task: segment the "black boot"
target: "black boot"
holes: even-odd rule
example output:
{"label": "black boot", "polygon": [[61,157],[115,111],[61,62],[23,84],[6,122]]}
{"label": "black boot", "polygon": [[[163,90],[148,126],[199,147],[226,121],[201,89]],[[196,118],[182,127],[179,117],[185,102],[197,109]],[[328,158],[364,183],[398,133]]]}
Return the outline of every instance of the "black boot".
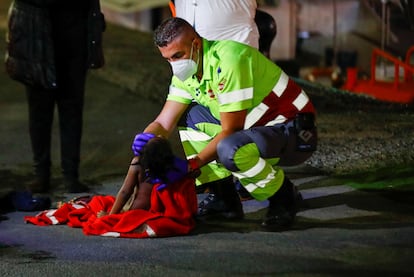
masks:
{"label": "black boot", "polygon": [[301,194],[297,190],[293,183],[289,180],[286,176],[281,187],[274,195],[269,198],[269,206],[265,218],[262,223],[262,226],[269,229],[281,229],[290,227],[293,223],[295,219],[298,208],[298,203],[302,198]]}
{"label": "black boot", "polygon": [[243,219],[244,215],[243,208],[236,190],[234,184],[232,175],[224,179],[208,183],[209,193],[205,199],[199,203],[198,212],[198,216],[203,217],[215,215],[223,217],[227,219]]}

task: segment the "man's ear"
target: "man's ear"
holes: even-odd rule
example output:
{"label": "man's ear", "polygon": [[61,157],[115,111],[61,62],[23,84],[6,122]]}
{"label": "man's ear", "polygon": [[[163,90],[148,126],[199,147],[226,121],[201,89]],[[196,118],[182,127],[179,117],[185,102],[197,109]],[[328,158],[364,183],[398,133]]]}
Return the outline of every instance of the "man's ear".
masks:
{"label": "man's ear", "polygon": [[195,38],[194,43],[195,49],[200,50],[201,50],[202,46],[202,39],[200,37],[196,37],[198,38]]}

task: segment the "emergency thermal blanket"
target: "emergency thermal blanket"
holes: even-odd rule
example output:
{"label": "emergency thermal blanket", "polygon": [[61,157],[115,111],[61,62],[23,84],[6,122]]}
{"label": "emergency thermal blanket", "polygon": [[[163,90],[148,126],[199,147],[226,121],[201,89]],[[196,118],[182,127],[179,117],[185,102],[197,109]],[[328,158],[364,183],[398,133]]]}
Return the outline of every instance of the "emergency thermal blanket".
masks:
{"label": "emergency thermal blanket", "polygon": [[81,202],[65,203],[57,209],[45,210],[34,216],[24,216],[25,223],[30,223],[41,226],[64,224],[76,228],[82,228],[85,235],[94,235],[114,237],[135,238],[162,237],[184,235],[188,234],[195,226],[194,216],[197,211],[197,200],[194,179],[186,178],[169,185],[161,190],[157,190],[159,184],[154,185],[151,197],[151,206],[149,210],[144,210],[136,209],[117,214],[108,215],[98,218],[96,213],[102,210],[109,212],[115,200],[115,196],[103,195],[94,195],[88,203]]}

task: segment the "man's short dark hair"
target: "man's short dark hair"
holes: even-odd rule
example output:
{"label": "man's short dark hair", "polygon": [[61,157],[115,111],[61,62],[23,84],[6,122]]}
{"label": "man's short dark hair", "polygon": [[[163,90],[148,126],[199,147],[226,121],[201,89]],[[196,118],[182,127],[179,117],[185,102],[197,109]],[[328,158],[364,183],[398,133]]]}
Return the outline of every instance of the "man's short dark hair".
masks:
{"label": "man's short dark hair", "polygon": [[185,31],[190,29],[194,30],[190,24],[185,20],[181,18],[177,17],[173,17],[165,20],[160,24],[154,32],[154,42],[157,47],[164,47],[181,35]]}

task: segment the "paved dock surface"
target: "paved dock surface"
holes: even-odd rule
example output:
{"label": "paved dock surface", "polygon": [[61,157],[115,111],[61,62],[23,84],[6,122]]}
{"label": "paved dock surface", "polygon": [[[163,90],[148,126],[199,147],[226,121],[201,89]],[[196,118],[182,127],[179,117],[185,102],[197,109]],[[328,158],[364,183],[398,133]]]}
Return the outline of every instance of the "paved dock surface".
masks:
{"label": "paved dock surface", "polygon": [[[250,200],[243,202],[246,218],[240,221],[229,222],[218,220],[199,222],[193,233],[187,236],[179,237],[144,239],[127,239],[92,236],[85,236],[80,229],[72,228],[65,225],[42,227],[23,223],[23,216],[36,213],[14,212],[7,214],[10,220],[0,221],[0,276],[7,276],[119,276],[413,276],[414,238],[414,216],[412,203],[405,203],[377,193],[357,191],[347,186],[338,186],[301,189],[301,183],[307,178],[293,180],[299,187],[304,197],[306,206],[299,213],[296,223],[291,230],[276,232],[268,232],[260,228],[260,220],[264,213],[267,203]],[[113,179],[105,182],[96,193],[115,194],[121,179]],[[66,193],[67,200],[76,195]]]}

